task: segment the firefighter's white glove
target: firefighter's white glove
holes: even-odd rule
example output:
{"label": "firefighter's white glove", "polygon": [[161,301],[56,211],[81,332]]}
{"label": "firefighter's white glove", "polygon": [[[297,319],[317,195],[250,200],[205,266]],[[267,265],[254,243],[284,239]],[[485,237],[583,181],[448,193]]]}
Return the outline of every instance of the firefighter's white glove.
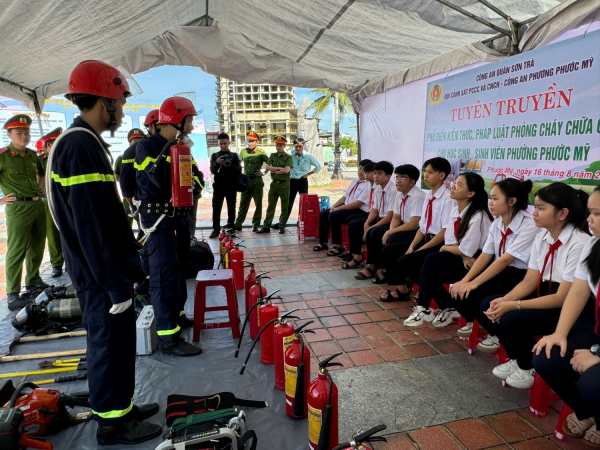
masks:
{"label": "firefighter's white glove", "polygon": [[123,312],[127,310],[132,304],[132,299],[113,305],[110,309],[109,312],[111,314],[118,314]]}

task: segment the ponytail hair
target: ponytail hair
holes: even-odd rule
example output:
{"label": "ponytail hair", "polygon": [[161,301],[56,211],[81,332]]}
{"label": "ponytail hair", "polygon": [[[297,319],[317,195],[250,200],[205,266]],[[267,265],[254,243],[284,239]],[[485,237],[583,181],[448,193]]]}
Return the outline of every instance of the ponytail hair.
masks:
{"label": "ponytail hair", "polygon": [[555,182],[544,187],[537,192],[536,196],[541,200],[552,205],[556,210],[568,209],[568,214],[565,225],[571,224],[585,233],[589,234],[589,228],[587,222],[589,214],[587,203],[589,196],[586,192],[580,189],[575,189],[569,185],[561,182]]}
{"label": "ponytail hair", "polygon": [[[592,247],[589,254],[584,261],[587,267],[592,283],[595,284],[600,281],[600,239],[598,239]],[[600,185],[595,188],[594,192],[600,192]]]}
{"label": "ponytail hair", "polygon": [[467,183],[467,187],[470,192],[474,192],[474,196],[470,198],[470,205],[457,231],[456,239],[461,240],[467,232],[471,218],[480,211],[490,219],[493,222],[493,218],[489,211],[488,202],[488,195],[485,189],[485,181],[480,175],[470,172],[466,172],[460,175],[460,176],[464,177]]}
{"label": "ponytail hair", "polygon": [[516,201],[509,216],[511,220],[518,212],[527,210],[528,206],[528,194],[532,191],[533,185],[532,180],[526,180],[522,181],[512,178],[507,178],[494,185],[499,188],[507,199],[514,198]]}

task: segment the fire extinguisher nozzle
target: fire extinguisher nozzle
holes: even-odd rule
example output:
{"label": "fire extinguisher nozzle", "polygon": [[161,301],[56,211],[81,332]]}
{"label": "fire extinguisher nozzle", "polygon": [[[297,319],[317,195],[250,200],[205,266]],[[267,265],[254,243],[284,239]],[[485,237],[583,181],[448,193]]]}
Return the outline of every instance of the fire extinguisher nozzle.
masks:
{"label": "fire extinguisher nozzle", "polygon": [[234,356],[236,359],[239,355],[239,348],[238,349],[237,348]]}
{"label": "fire extinguisher nozzle", "polygon": [[241,375],[243,375],[246,367],[246,363],[245,365],[244,363],[239,373]]}

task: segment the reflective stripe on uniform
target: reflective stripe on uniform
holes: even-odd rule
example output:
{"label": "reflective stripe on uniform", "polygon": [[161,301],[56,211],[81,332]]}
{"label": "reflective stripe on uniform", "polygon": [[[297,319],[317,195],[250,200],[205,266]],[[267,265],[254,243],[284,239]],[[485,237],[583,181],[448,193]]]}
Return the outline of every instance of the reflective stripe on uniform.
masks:
{"label": "reflective stripe on uniform", "polygon": [[200,181],[199,177],[195,176],[193,177],[194,179],[203,190],[204,186]]}
{"label": "reflective stripe on uniform", "polygon": [[93,414],[95,414],[100,417],[104,419],[115,419],[123,417],[131,411],[133,406],[133,399],[132,399],[130,404],[126,409],[120,410],[114,410],[102,413],[92,410]]}
{"label": "reflective stripe on uniform", "polygon": [[[140,164],[138,164],[134,162],[134,168],[140,171],[146,170],[145,169],[148,165],[157,161],[157,158],[148,157]],[[172,162],[170,156],[167,156],[163,155],[163,157],[166,157],[168,163]]]}
{"label": "reflective stripe on uniform", "polygon": [[180,316],[181,316],[185,315],[185,311],[183,310],[181,311],[180,312]]}
{"label": "reflective stripe on uniform", "polygon": [[176,328],[169,330],[161,330],[157,331],[157,333],[159,336],[163,336],[172,335],[180,331],[180,326],[176,326]]}
{"label": "reflective stripe on uniform", "polygon": [[52,172],[51,175],[52,180],[64,186],[69,186],[91,182],[114,182],[115,180],[114,175],[96,173],[86,174],[71,177],[63,178],[59,177],[56,173]]}
{"label": "reflective stripe on uniform", "polygon": [[124,158],[121,162],[122,164],[133,163],[135,162],[135,159],[127,159],[126,161]]}

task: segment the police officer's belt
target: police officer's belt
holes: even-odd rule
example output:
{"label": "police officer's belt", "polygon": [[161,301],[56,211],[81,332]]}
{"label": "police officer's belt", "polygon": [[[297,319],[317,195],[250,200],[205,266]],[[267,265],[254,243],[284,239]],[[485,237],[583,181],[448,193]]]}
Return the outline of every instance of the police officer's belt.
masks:
{"label": "police officer's belt", "polygon": [[280,184],[285,183],[290,181],[288,180],[272,180],[272,183]]}
{"label": "police officer's belt", "polygon": [[180,217],[189,215],[193,207],[173,207],[170,203],[158,202],[152,202],[147,200],[141,202],[139,209],[140,215],[155,214],[164,214],[168,216],[175,217]]}
{"label": "police officer's belt", "polygon": [[38,201],[42,199],[42,197],[15,197],[14,200],[17,201]]}

